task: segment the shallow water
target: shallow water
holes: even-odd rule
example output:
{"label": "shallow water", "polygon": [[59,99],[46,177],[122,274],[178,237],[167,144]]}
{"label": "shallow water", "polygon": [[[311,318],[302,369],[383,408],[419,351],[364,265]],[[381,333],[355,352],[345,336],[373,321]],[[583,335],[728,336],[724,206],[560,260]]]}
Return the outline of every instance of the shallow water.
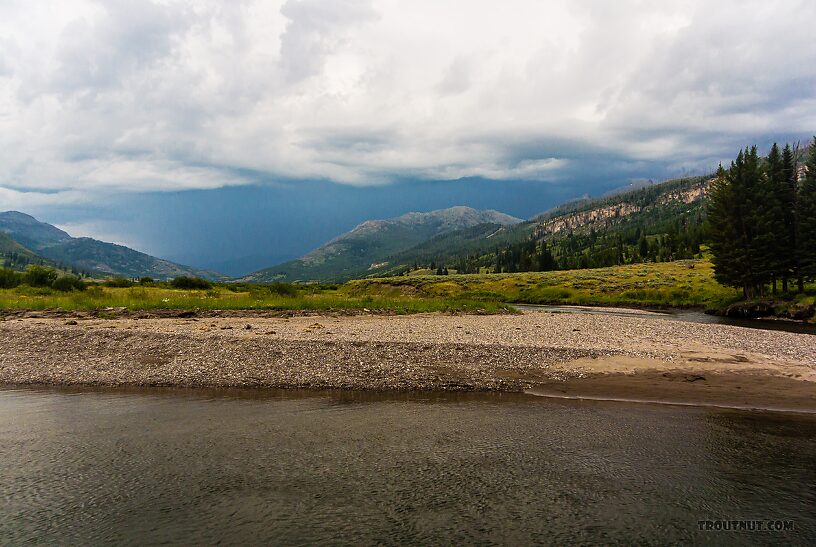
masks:
{"label": "shallow water", "polygon": [[[814,543],[816,537],[816,417],[666,406],[548,400],[520,395],[453,395],[177,390],[0,390],[0,543],[75,544],[126,543],[329,544],[596,543]],[[794,519],[795,532],[699,532],[699,519]]]}

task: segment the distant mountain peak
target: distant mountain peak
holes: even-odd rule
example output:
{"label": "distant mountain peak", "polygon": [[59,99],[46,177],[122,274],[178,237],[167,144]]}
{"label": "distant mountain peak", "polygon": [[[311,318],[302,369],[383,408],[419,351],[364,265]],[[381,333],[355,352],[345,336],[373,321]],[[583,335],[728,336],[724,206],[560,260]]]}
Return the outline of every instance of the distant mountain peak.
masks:
{"label": "distant mountain peak", "polygon": [[244,279],[252,281],[269,281],[279,279],[303,281],[314,280],[339,280],[365,274],[375,264],[385,263],[388,257],[417,245],[439,235],[483,224],[504,225],[518,224],[522,220],[494,210],[480,210],[465,206],[457,206],[426,212],[409,212],[394,218],[364,221],[350,231],[335,238],[299,259],[251,274]]}
{"label": "distant mountain peak", "polygon": [[36,218],[28,214],[17,211],[11,210],[13,211],[0,212],[0,217],[4,217],[11,220],[24,221],[39,222]]}
{"label": "distant mountain peak", "polygon": [[406,224],[411,223],[444,222],[468,224],[472,225],[489,222],[508,225],[523,222],[521,219],[493,210],[480,210],[465,206],[454,206],[449,208],[434,210],[427,212],[408,212],[396,217],[382,220],[367,220],[358,225],[357,228],[365,229],[380,228],[391,223],[401,223]]}
{"label": "distant mountain peak", "polygon": [[72,239],[69,234],[50,224],[42,222],[30,215],[17,211],[0,212],[0,229],[20,244],[34,251],[38,251],[44,247],[65,242]]}

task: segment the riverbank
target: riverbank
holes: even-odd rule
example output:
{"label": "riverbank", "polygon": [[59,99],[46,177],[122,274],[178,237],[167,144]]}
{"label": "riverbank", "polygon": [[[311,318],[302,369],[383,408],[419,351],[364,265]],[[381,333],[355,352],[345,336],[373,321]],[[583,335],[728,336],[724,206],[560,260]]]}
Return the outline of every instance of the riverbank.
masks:
{"label": "riverbank", "polygon": [[423,314],[406,316],[346,315],[295,317],[260,317],[256,315],[224,317],[83,319],[21,317],[0,322],[0,383],[20,385],[69,385],[294,388],[323,389],[454,391],[539,391],[564,395],[725,404],[816,410],[816,346],[809,335],[631,317],[541,312],[498,316]]}

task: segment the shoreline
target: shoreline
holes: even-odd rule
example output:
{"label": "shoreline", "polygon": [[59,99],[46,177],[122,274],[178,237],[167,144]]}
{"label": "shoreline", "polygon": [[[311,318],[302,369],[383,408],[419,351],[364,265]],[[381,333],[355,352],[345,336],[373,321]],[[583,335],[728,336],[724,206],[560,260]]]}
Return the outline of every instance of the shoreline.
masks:
{"label": "shoreline", "polygon": [[585,303],[567,303],[559,301],[533,303],[521,302],[506,302],[502,304],[511,308],[488,312],[474,311],[447,311],[401,313],[393,309],[361,308],[270,309],[197,309],[161,308],[131,309],[123,307],[115,307],[73,310],[57,308],[42,309],[16,308],[0,308],[0,321],[18,319],[147,319],[192,318],[204,319],[215,318],[279,318],[337,316],[386,316],[435,314],[452,316],[465,315],[510,315],[527,311],[550,308],[565,308],[576,312],[603,313],[626,315],[655,315],[667,317],[688,312],[697,312],[710,316],[762,325],[787,324],[805,327],[812,326],[816,330],[816,318],[794,318],[782,315],[741,316],[725,314],[726,308],[714,309],[699,305],[663,305],[628,302],[616,304],[591,302]]}
{"label": "shoreline", "polygon": [[[615,402],[635,404],[653,404],[741,410],[758,410],[778,412],[816,414],[816,383],[774,376],[710,373],[702,374],[685,371],[646,371],[630,375],[616,374],[597,375],[582,379],[540,385],[524,393],[544,398],[581,401]],[[696,382],[704,382],[695,387]]]}
{"label": "shoreline", "polygon": [[[785,401],[779,402],[770,401],[767,397],[758,399],[733,398],[697,398],[689,400],[671,394],[667,397],[656,397],[654,391],[644,392],[636,387],[640,379],[639,375],[630,376],[632,389],[622,396],[612,389],[595,394],[582,390],[569,393],[544,389],[540,386],[529,390],[517,391],[370,390],[255,387],[231,387],[205,386],[195,387],[138,385],[46,384],[16,384],[0,383],[0,397],[4,393],[55,393],[69,395],[78,395],[182,397],[214,399],[263,400],[328,398],[343,403],[400,402],[431,403],[503,402],[528,403],[536,400],[571,403],[619,403],[625,405],[671,406],[703,409],[728,410],[793,414],[816,418],[816,407],[808,401],[796,401],[786,397]],[[609,375],[595,377],[601,384]]]}
{"label": "shoreline", "polygon": [[115,386],[171,386],[175,387],[447,392],[455,391],[536,392],[559,397],[620,399],[816,411],[816,352],[810,335],[633,317],[537,312],[514,315],[346,315],[193,317],[100,319],[89,317],[66,321],[66,317],[16,317],[0,321],[0,385]]}

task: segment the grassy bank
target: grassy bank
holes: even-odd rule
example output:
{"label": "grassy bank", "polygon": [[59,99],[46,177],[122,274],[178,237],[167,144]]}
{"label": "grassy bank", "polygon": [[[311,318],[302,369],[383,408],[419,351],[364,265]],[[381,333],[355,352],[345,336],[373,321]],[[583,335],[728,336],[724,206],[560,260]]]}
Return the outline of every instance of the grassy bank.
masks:
{"label": "grassy bank", "polygon": [[[714,281],[712,265],[706,258],[663,263],[649,263],[597,269],[512,274],[418,275],[352,281],[341,285],[251,285],[219,284],[206,289],[179,289],[162,282],[126,287],[91,285],[87,289],[62,292],[49,288],[33,288],[26,285],[0,290],[0,309],[19,309],[40,310],[60,308],[67,311],[124,308],[131,310],[189,309],[214,310],[368,310],[402,314],[426,312],[470,312],[493,313],[508,311],[507,303],[597,305],[647,307],[692,307],[721,309],[741,299],[741,292],[723,286]],[[810,286],[807,293],[791,299],[790,304],[812,304],[816,298],[816,286]]]}
{"label": "grassy bank", "polygon": [[700,259],[661,263],[650,263],[593,269],[513,274],[494,274],[399,277],[353,281],[348,284],[350,294],[412,295],[422,297],[458,298],[537,304],[554,304],[720,308],[740,299],[740,292],[720,285],[714,280],[711,261]]}
{"label": "grassy bank", "polygon": [[426,312],[473,312],[494,313],[506,311],[507,307],[498,302],[450,297],[421,297],[374,294],[370,295],[362,294],[351,295],[343,287],[315,288],[307,287],[291,291],[291,294],[279,294],[263,286],[251,287],[245,290],[239,290],[217,287],[206,290],[183,290],[160,287],[142,287],[118,288],[93,286],[83,291],[60,292],[50,289],[21,286],[16,288],[0,290],[0,309],[26,309],[33,310],[60,309],[68,311],[85,310],[97,310],[107,308],[126,308],[130,310],[188,309],[209,310],[347,310],[364,309],[402,314]]}

